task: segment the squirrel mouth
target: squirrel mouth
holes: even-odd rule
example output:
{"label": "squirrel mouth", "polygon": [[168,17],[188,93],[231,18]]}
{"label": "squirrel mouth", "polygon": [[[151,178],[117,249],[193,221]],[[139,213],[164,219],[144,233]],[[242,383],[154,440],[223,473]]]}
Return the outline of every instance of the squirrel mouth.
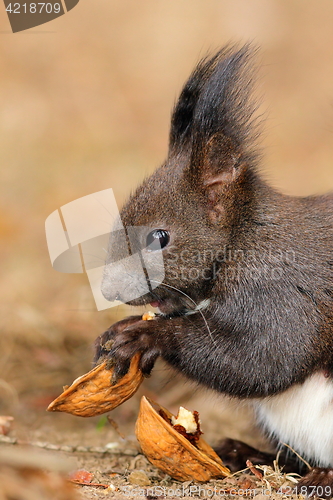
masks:
{"label": "squirrel mouth", "polygon": [[157,300],[150,302],[150,305],[155,308],[158,308],[161,313],[165,315],[176,316],[190,315],[207,308],[210,304],[211,300],[207,299],[203,300],[197,304],[195,308],[188,309],[184,306],[179,308],[176,307],[174,303],[169,301],[166,299],[162,299],[158,301]]}
{"label": "squirrel mouth", "polygon": [[186,308],[182,305],[176,304],[172,301],[167,299],[162,299],[157,301],[157,300],[150,302],[150,305],[155,308],[157,308],[162,315],[173,316],[180,316],[186,314]]}
{"label": "squirrel mouth", "polygon": [[150,305],[155,308],[159,308],[161,303],[161,301],[152,301],[154,302],[150,302]]}
{"label": "squirrel mouth", "polygon": [[170,304],[168,305],[165,300],[158,300],[160,301],[155,300],[155,301],[150,302],[150,306],[151,306],[158,309],[160,313],[165,314],[171,313],[173,308],[174,307],[170,307]]}

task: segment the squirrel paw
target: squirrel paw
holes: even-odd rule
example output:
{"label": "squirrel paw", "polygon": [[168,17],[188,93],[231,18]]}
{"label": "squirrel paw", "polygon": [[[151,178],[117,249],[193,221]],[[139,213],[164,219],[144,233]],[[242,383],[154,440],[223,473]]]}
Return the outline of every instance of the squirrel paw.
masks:
{"label": "squirrel paw", "polygon": [[215,451],[220,457],[225,465],[233,472],[235,472],[246,468],[246,461],[249,460],[255,465],[266,464],[271,465],[276,457],[272,454],[261,452],[243,442],[234,439],[226,438],[214,449]]}
{"label": "squirrel paw", "polygon": [[149,376],[156,360],[160,353],[156,345],[156,325],[151,325],[156,321],[143,321],[141,316],[131,316],[114,324],[96,339],[95,344],[95,350],[94,365],[106,359],[111,361],[114,366],[113,382],[115,383],[127,373],[130,365],[130,362],[135,353],[141,352],[140,368],[145,376]]}
{"label": "squirrel paw", "polygon": [[295,492],[304,496],[304,497],[319,498],[329,499],[333,498],[333,468],[328,468],[314,467],[300,480],[296,488],[295,487]]}
{"label": "squirrel paw", "polygon": [[[226,438],[215,448],[215,451],[232,472],[235,472],[247,468],[246,463],[248,459],[255,465],[269,465],[273,467],[277,457],[276,453],[262,452],[250,446],[243,442],[234,439]],[[302,473],[302,469],[299,465],[299,462],[297,458],[289,455],[288,450],[282,450],[279,454],[279,466],[282,467],[283,472],[288,473],[297,471],[297,472]]]}

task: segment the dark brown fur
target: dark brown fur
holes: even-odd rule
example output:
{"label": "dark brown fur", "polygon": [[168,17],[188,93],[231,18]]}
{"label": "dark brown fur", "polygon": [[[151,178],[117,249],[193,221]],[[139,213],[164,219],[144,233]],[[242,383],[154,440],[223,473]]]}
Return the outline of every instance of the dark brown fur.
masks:
{"label": "dark brown fur", "polygon": [[[165,277],[162,284],[145,295],[130,302],[133,306],[158,302],[163,313],[153,321],[141,321],[140,317],[114,325],[97,340],[96,360],[103,354],[103,343],[112,337],[115,342],[110,355],[115,357],[119,376],[126,372],[129,360],[137,350],[142,352],[141,366],[144,372],[149,373],[157,357],[161,357],[188,377],[219,392],[241,398],[263,397],[276,394],[304,381],[317,370],[324,370],[329,377],[333,377],[333,196],[290,197],[279,193],[265,183],[256,170],[258,156],[255,147],[257,128],[253,119],[255,106],[250,101],[251,79],[251,52],[248,46],[238,50],[230,46],[199,64],[184,87],[172,116],[169,154],[165,163],[137,189],[121,211],[123,226],[145,226],[138,238],[138,244],[144,247],[148,228],[166,230],[170,236],[170,242],[163,250]],[[121,297],[132,285],[130,271],[127,276],[107,276],[104,285],[104,294],[110,300]],[[211,301],[202,313],[186,314],[207,298]],[[114,240],[108,262],[122,257]]]}

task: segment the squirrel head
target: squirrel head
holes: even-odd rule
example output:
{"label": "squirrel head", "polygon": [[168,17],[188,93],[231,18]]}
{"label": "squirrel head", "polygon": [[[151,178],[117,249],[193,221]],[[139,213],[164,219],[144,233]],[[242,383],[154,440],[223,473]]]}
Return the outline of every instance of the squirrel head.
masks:
{"label": "squirrel head", "polygon": [[[134,305],[152,303],[168,314],[180,314],[196,307],[209,297],[214,285],[214,274],[213,269],[217,256],[235,237],[242,226],[250,219],[255,200],[256,185],[259,181],[255,169],[257,155],[254,147],[256,140],[257,128],[254,116],[256,108],[251,99],[253,67],[253,50],[247,45],[239,49],[230,46],[219,51],[212,57],[201,60],[184,86],[172,114],[168,157],[162,166],[143,182],[121,210],[121,219],[125,228],[135,228],[135,236],[124,236],[121,243],[117,236],[112,236],[102,287],[103,294],[109,300],[119,299]],[[138,272],[128,258],[126,265],[122,258],[129,248],[131,253],[142,252],[141,263],[145,269]],[[151,269],[159,270],[164,279],[151,279]]]}

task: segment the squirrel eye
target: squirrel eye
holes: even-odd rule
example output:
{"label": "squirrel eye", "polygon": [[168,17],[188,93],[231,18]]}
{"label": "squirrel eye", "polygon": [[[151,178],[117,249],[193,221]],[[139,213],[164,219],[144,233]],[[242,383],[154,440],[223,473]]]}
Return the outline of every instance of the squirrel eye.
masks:
{"label": "squirrel eye", "polygon": [[159,250],[163,248],[168,244],[170,240],[170,236],[168,231],[161,229],[157,229],[150,232],[147,236],[146,241],[146,245],[150,251],[154,251]]}

